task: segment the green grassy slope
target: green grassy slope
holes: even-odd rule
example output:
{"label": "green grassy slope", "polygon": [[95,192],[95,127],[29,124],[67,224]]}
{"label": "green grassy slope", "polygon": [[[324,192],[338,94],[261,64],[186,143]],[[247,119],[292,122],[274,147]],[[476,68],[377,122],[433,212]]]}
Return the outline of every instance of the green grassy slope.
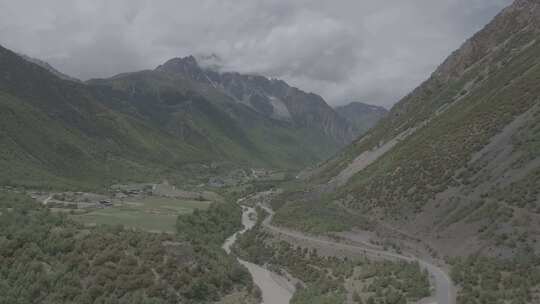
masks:
{"label": "green grassy slope", "polygon": [[[494,86],[498,89],[509,84],[514,78],[519,76],[526,71],[527,64],[534,64],[533,59],[527,57],[534,57],[534,47],[530,43],[535,43],[537,38],[538,17],[528,12],[535,5],[534,1],[523,1],[526,5],[525,9],[519,8],[519,4],[505,10],[483,29],[467,41],[441,64],[431,77],[415,89],[393,107],[388,115],[373,129],[345,149],[336,157],[329,160],[327,164],[321,166],[325,169],[315,177],[321,180],[327,180],[336,175],[342,170],[357,156],[364,151],[374,149],[382,143],[386,142],[403,132],[419,126],[452,104],[457,100],[461,101],[465,97],[476,102],[476,98],[485,91],[477,93],[476,97],[472,96],[475,90],[482,88],[490,89],[486,85]],[[533,88],[526,88],[530,94],[534,93]],[[495,78],[486,84],[486,78]],[[506,66],[509,61],[513,61],[513,65]]]}
{"label": "green grassy slope", "polygon": [[[408,207],[397,203],[405,201],[415,202],[419,208],[430,199],[434,198],[434,194],[457,182],[454,178],[457,170],[467,165],[473,154],[486,145],[492,137],[498,133],[515,118],[529,109],[538,102],[540,91],[540,43],[535,43],[519,56],[510,61],[476,86],[473,90],[439,116],[432,118],[430,122],[372,165],[353,177],[344,191],[351,191],[360,194],[367,200],[373,196],[377,196],[372,203],[379,206],[383,204],[399,208]],[[464,75],[465,79],[478,75],[478,71],[474,69]],[[410,191],[413,186],[416,191]]]}
{"label": "green grassy slope", "polygon": [[[232,295],[240,298],[234,303],[256,303],[256,293],[249,272],[220,248],[222,241],[213,231],[199,230],[197,237],[207,240],[204,244],[191,237],[190,231],[179,230],[177,234],[155,234],[125,229],[119,226],[86,228],[72,221],[63,214],[56,214],[25,196],[0,192],[0,257],[2,264],[0,271],[0,304],[52,303],[147,303],[159,304],[172,303],[216,303]],[[217,208],[225,209],[229,215],[228,222],[221,224],[230,230],[240,229],[240,211],[232,204],[220,204]],[[199,220],[199,226],[212,224]]]}
{"label": "green grassy slope", "polygon": [[183,160],[202,161],[209,159],[204,151],[179,143],[172,138],[156,131],[141,122],[114,112],[105,113],[96,118],[95,124],[102,126],[109,126],[111,132],[105,137],[94,137],[84,133],[80,130],[68,127],[64,124],[51,118],[27,103],[8,94],[0,94],[0,135],[2,172],[3,184],[21,184],[43,186],[56,184],[85,185],[91,186],[109,182],[115,179],[137,178],[149,173],[156,172],[168,165],[172,165]]}
{"label": "green grassy slope", "polygon": [[339,144],[337,140],[330,137],[321,130],[315,130],[307,126],[298,126],[293,123],[271,119],[243,104],[237,102],[221,90],[204,83],[193,80],[181,74],[170,74],[155,70],[119,75],[110,79],[92,80],[90,84],[102,90],[109,89],[128,96],[129,105],[137,114],[152,122],[160,128],[197,146],[203,146],[238,162],[250,163],[265,166],[288,168],[298,168],[319,161],[335,152]]}
{"label": "green grassy slope", "polygon": [[[433,74],[431,78],[398,103],[378,125],[335,157],[319,166],[308,182],[309,194],[286,204],[276,218],[278,222],[316,231],[326,227],[350,228],[355,222],[334,220],[342,212],[356,217],[358,223],[364,223],[364,217],[379,220],[432,241],[449,254],[461,254],[471,250],[491,249],[490,254],[508,256],[524,250],[540,251],[537,241],[540,198],[538,140],[540,81],[539,7],[532,1],[517,1],[449,57]],[[340,187],[331,182],[363,152],[372,151],[407,130],[415,130],[362,170],[357,172]],[[324,215],[321,227],[314,218],[302,218],[302,214]],[[471,240],[472,249],[462,245],[465,240]]]}
{"label": "green grassy slope", "polygon": [[160,178],[165,174],[178,174],[186,165],[225,161],[240,166],[296,168],[321,160],[335,151],[338,143],[315,131],[265,117],[246,106],[232,101],[226,94],[209,86],[190,79],[156,71],[148,71],[119,75],[111,79],[91,81],[87,84],[63,80],[41,67],[25,60],[9,50],[0,47],[0,146],[1,181],[3,185],[23,185],[35,187],[95,188],[121,180],[139,181]]}
{"label": "green grassy slope", "polygon": [[[106,96],[89,89],[86,85],[62,80],[40,67],[25,61],[7,49],[0,49],[0,67],[3,72],[0,78],[0,134],[2,171],[0,175],[4,184],[65,187],[98,187],[117,179],[139,179],[150,178],[158,172],[169,167],[179,166],[187,162],[199,162],[219,158],[210,151],[183,142],[153,126],[143,119],[126,111],[115,110],[107,104],[118,101],[118,96],[110,94]],[[108,98],[107,102],[102,102],[102,98]]]}

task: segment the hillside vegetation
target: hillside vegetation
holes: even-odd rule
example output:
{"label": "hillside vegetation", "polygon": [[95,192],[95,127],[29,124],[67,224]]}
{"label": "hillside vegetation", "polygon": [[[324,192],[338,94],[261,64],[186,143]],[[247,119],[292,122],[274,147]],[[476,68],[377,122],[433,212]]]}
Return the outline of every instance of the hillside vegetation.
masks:
{"label": "hillside vegetation", "polygon": [[[490,254],[508,256],[531,247],[540,252],[537,241],[540,198],[538,141],[540,118],[540,33],[540,9],[536,1],[516,1],[448,58],[427,81],[398,103],[378,125],[338,155],[303,176],[308,182],[309,194],[285,205],[275,220],[286,225],[287,218],[299,219],[290,225],[309,227],[299,215],[305,211],[311,214],[339,214],[339,210],[356,216],[361,222],[365,217],[385,222],[412,234],[418,234],[434,243],[447,254],[464,254],[487,246],[499,248]],[[470,240],[471,247],[463,246],[463,238]]]}
{"label": "hillside vegetation", "polygon": [[240,236],[234,248],[234,252],[239,256],[244,259],[260,265],[264,265],[278,273],[286,272],[302,282],[298,284],[298,289],[291,300],[291,304],[318,303],[322,304],[339,303],[348,303],[347,298],[351,299],[356,303],[371,303],[375,304],[392,303],[400,304],[417,301],[431,294],[429,281],[427,272],[422,271],[418,263],[409,262],[381,261],[372,260],[361,256],[354,258],[327,256],[318,253],[317,249],[305,247],[283,240],[264,229],[262,225],[262,221],[266,215],[263,210],[258,210],[258,221],[255,227]]}
{"label": "hillside vegetation", "polygon": [[[3,185],[22,185],[37,188],[99,188],[121,181],[148,181],[168,177],[179,180],[186,180],[192,175],[208,174],[210,164],[217,163],[240,167],[297,168],[323,160],[352,139],[351,126],[329,107],[321,97],[290,87],[285,82],[258,77],[254,82],[251,76],[234,73],[228,76],[204,70],[191,58],[173,60],[154,70],[122,74],[109,79],[95,80],[84,83],[66,80],[0,46],[0,143],[3,148],[0,152],[0,180]],[[210,75],[226,84],[230,76],[243,83],[246,98],[258,100],[264,87],[268,86],[264,99],[268,107],[271,99],[289,116],[284,118],[262,112],[252,105],[234,97],[232,91],[218,88],[207,82]],[[273,86],[278,86],[283,102],[274,98]]]}
{"label": "hillside vegetation", "polygon": [[[234,293],[238,298],[252,304],[255,300],[254,291],[250,275],[234,258],[226,255],[220,248],[221,237],[213,237],[210,232],[200,231],[197,236],[209,241],[204,243],[194,241],[183,232],[178,236],[166,234],[152,234],[139,231],[126,230],[119,226],[86,229],[61,214],[54,214],[24,196],[11,193],[0,193],[0,291],[0,303],[12,304],[19,303],[154,303],[205,303],[217,301]],[[230,224],[236,230],[239,222],[239,210],[231,209],[238,219]]]}
{"label": "hillside vegetation", "polygon": [[105,92],[91,89],[85,85],[57,78],[48,71],[19,57],[10,51],[0,47],[0,66],[2,73],[0,80],[0,142],[3,148],[0,152],[0,162],[2,166],[1,179],[4,185],[25,185],[35,187],[54,187],[89,188],[110,184],[115,180],[143,179],[154,176],[168,168],[180,168],[185,163],[207,161],[212,153],[182,142],[146,122],[139,117],[113,109],[103,102],[104,98],[109,102],[116,102],[119,96],[111,94],[104,96]]}
{"label": "hillside vegetation", "polygon": [[345,105],[335,107],[336,112],[343,117],[354,127],[355,133],[357,137],[364,134],[370,129],[376,125],[378,121],[385,117],[388,113],[388,110],[383,107],[371,105],[359,102],[352,102]]}
{"label": "hillside vegetation", "polygon": [[446,59],[426,81],[395,105],[377,125],[334,157],[312,169],[303,171],[299,176],[305,186],[296,186],[273,203],[278,209],[274,223],[316,233],[325,233],[357,229],[374,230],[380,235],[414,242],[413,248],[423,250],[449,262],[453,278],[460,286],[458,303],[537,303],[540,242],[540,2],[532,0],[517,0]]}

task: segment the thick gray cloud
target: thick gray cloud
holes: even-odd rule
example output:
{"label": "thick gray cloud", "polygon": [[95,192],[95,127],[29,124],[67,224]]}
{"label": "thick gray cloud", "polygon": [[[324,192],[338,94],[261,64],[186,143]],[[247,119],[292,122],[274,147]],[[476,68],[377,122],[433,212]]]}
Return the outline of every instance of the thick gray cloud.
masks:
{"label": "thick gray cloud", "polygon": [[336,1],[316,0],[88,0],[52,0],[46,1],[24,0],[0,0],[0,44],[11,49],[47,61],[63,72],[83,79],[111,76],[118,73],[152,68],[170,58],[192,54],[216,54],[223,59],[224,69],[259,74],[284,79],[300,88],[320,94],[333,104],[356,100],[389,106],[426,78],[447,55],[467,38],[484,25],[511,0],[343,0]]}

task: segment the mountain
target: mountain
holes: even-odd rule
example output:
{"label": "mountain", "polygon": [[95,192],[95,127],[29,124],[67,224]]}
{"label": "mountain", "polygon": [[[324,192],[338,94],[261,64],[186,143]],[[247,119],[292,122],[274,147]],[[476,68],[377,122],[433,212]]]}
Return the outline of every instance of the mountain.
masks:
{"label": "mountain", "polygon": [[45,69],[47,70],[56,76],[62,79],[76,82],[80,82],[80,80],[76,78],[72,77],[61,72],[56,69],[48,63],[39,59],[34,58],[27,56],[23,54],[19,54],[22,58],[30,62],[40,66]]}
{"label": "mountain", "polygon": [[526,253],[540,253],[540,3],[532,0],[517,0],[446,59],[426,81],[397,103],[377,125],[334,157],[312,169],[303,171],[298,177],[306,183],[302,189],[288,195],[276,218],[277,223],[315,231],[345,230],[369,221],[372,229],[389,230],[422,239],[437,252],[450,256],[457,256],[478,253],[498,257],[511,257]]}
{"label": "mountain", "polygon": [[355,129],[355,135],[359,136],[363,134],[373,127],[378,121],[387,115],[388,110],[383,107],[371,105],[359,102],[352,102],[345,105],[337,106],[334,108],[338,114],[345,118]]}
{"label": "mountain", "polygon": [[[298,167],[325,159],[352,138],[352,128],[337,115],[319,96],[302,92],[279,81],[256,76],[260,86],[280,87],[283,101],[288,107],[279,108],[290,115],[283,119],[278,115],[265,113],[232,97],[230,93],[240,81],[247,86],[255,77],[233,73],[223,74],[202,70],[193,58],[175,59],[153,70],[122,74],[109,79],[94,80],[84,83],[62,79],[42,64],[38,65],[0,46],[0,143],[2,147],[0,158],[2,184],[56,187],[92,187],[120,180],[144,180],[160,178],[164,175],[180,175],[187,178],[193,175],[191,171],[194,167],[204,170],[207,163],[225,162],[240,166],[255,166],[289,168]],[[262,90],[254,85],[248,88],[254,104],[264,105],[270,95],[254,94]],[[239,79],[219,86],[215,84],[219,77]]]}
{"label": "mountain", "polygon": [[182,58],[175,58],[158,67],[155,71],[174,76],[180,76],[203,85],[205,90],[213,90],[218,91],[237,103],[244,105],[264,116],[271,119],[290,123],[295,127],[318,131],[341,145],[348,143],[353,139],[351,127],[318,95],[306,92],[290,86],[286,82],[257,75],[247,75],[234,72],[219,72],[210,68],[202,68],[193,56]]}
{"label": "mountain", "polygon": [[130,111],[122,102],[127,97],[116,92],[61,79],[48,70],[26,60],[11,51],[0,47],[0,146],[0,163],[2,170],[0,177],[3,185],[25,185],[35,187],[72,187],[83,188],[106,184],[116,180],[152,178],[158,172],[173,168],[179,168],[186,163],[207,161],[217,159],[213,153],[179,140],[172,135],[164,132]]}
{"label": "mountain", "polygon": [[285,167],[305,165],[328,157],[353,139],[353,129],[319,96],[291,87],[284,82],[259,76],[228,72],[224,73],[201,67],[193,56],[182,58],[174,58],[152,70],[121,74],[109,79],[99,79],[88,81],[89,85],[117,91],[128,96],[128,103],[137,114],[152,122],[168,132],[184,139],[204,143],[205,147],[218,150],[230,159],[246,160],[253,159],[262,164]]}

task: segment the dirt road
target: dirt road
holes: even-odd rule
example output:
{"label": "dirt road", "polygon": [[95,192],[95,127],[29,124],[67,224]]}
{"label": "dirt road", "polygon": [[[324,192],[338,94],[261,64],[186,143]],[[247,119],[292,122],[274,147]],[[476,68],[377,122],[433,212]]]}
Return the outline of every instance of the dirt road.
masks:
{"label": "dirt road", "polygon": [[429,262],[416,257],[408,256],[391,252],[375,249],[367,244],[358,244],[352,245],[328,240],[313,236],[309,236],[297,231],[280,228],[272,225],[271,222],[275,212],[267,206],[260,204],[259,206],[271,214],[263,221],[263,225],[272,231],[294,238],[319,244],[356,251],[360,254],[380,258],[391,260],[418,261],[421,267],[427,270],[430,274],[435,285],[435,293],[432,301],[426,303],[439,304],[456,304],[456,288],[449,276],[443,269]]}
{"label": "dirt road", "polygon": [[49,195],[48,197],[44,199],[42,203],[43,205],[47,205],[50,200],[52,199],[53,195]]}

